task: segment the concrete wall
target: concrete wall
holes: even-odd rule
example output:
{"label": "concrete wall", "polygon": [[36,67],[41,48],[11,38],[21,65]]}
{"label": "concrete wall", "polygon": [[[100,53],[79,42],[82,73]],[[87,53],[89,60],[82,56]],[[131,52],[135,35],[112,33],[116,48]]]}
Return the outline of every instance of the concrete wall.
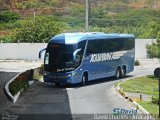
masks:
{"label": "concrete wall", "polygon": [[136,39],[135,44],[135,58],[142,59],[146,59],[147,58],[146,45],[150,45],[154,42],[156,41],[152,39]]}
{"label": "concrete wall", "polygon": [[[18,43],[20,44],[16,43],[0,43],[0,59],[23,59],[34,60],[38,60],[38,55],[39,51],[47,46],[47,44],[45,43]],[[152,44],[153,40],[149,39],[136,39],[135,51],[136,53],[136,58],[144,59],[147,58],[146,49],[146,45],[148,44]],[[44,54],[45,53],[43,53],[42,58]]]}
{"label": "concrete wall", "polygon": [[34,60],[38,60],[39,51],[47,46],[47,44],[45,43],[18,43],[20,44],[16,43],[1,43],[0,46],[0,59],[23,59]]}

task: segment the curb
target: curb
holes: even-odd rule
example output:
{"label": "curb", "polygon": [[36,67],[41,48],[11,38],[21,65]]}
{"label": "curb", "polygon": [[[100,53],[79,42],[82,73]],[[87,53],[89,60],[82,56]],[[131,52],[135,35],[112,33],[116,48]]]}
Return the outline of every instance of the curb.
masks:
{"label": "curb", "polygon": [[[10,93],[9,88],[10,83],[14,81],[19,75],[27,71],[28,70],[25,70],[19,73],[14,77],[6,83],[5,87],[5,91],[10,100],[14,103],[17,101],[22,91],[23,93],[23,90],[20,91],[16,94],[14,96]],[[29,81],[28,85],[30,86],[34,83],[33,79],[32,81]],[[30,68],[33,69],[37,69],[35,68]]]}
{"label": "curb", "polygon": [[[139,110],[145,114],[150,115],[150,113],[139,104],[133,100],[133,99],[128,96],[127,95],[120,87],[120,83],[121,84],[126,81],[131,80],[129,79],[123,81],[119,83],[117,84],[119,85],[115,86],[115,87],[119,94],[120,94],[126,99],[128,99],[128,101],[132,102],[132,103],[136,108],[137,106]],[[140,77],[144,77],[142,76],[137,76]],[[131,79],[133,79],[132,77]]]}
{"label": "curb", "polygon": [[26,71],[24,71],[19,73],[9,81],[7,83],[5,86],[5,91],[11,101],[14,103],[16,102],[20,94],[20,91],[15,95],[14,96],[10,93],[9,88],[10,83],[15,80],[18,76],[24,72]]}
{"label": "curb", "polygon": [[137,103],[138,102],[133,101],[133,105],[137,107],[138,107],[139,110],[148,115],[151,114],[146,110],[142,107],[142,106]]}

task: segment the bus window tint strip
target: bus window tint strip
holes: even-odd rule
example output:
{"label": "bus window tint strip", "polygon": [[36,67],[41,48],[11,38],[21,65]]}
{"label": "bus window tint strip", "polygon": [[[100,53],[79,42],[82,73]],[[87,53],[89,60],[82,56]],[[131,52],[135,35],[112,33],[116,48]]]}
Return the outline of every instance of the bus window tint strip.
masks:
{"label": "bus window tint strip", "polygon": [[117,39],[108,39],[96,40],[92,40],[88,42],[88,44],[87,53],[91,53],[89,54],[95,53],[99,53],[112,52],[117,51],[130,50],[134,48],[134,39],[128,38],[119,38]]}

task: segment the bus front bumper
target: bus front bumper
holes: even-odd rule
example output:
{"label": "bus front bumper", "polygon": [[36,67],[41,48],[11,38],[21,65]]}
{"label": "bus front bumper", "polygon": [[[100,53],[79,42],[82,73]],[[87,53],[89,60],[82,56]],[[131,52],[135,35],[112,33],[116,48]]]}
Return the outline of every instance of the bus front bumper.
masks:
{"label": "bus front bumper", "polygon": [[72,84],[72,74],[51,74],[45,75],[44,73],[43,78],[44,76],[44,82],[53,83],[57,83],[68,84]]}

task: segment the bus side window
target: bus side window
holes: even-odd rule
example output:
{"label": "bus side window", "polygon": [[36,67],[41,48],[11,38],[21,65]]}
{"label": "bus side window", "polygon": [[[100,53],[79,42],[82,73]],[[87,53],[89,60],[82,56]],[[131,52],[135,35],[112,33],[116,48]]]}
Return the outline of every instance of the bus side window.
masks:
{"label": "bus side window", "polygon": [[86,40],[84,41],[82,41],[78,43],[78,48],[76,49],[81,49],[81,51],[77,53],[75,61],[75,68],[79,67],[82,61],[83,56],[85,47],[86,45]]}
{"label": "bus side window", "polygon": [[80,53],[78,53],[82,55],[80,56],[83,56],[85,47],[86,45],[86,40],[84,41],[82,41],[78,43],[78,48],[76,49],[81,49]]}
{"label": "bus side window", "polygon": [[86,52],[86,56],[90,55],[91,54],[96,53],[96,45],[95,47],[96,43],[95,45],[96,40],[91,40],[93,41],[88,41],[87,49]]}
{"label": "bus side window", "polygon": [[83,53],[86,45],[86,40],[84,41],[82,41],[78,43],[78,48],[76,49],[81,49],[81,50]]}
{"label": "bus side window", "polygon": [[82,56],[81,53],[79,53],[76,55],[75,64],[75,68],[76,68],[80,65],[82,60]]}

